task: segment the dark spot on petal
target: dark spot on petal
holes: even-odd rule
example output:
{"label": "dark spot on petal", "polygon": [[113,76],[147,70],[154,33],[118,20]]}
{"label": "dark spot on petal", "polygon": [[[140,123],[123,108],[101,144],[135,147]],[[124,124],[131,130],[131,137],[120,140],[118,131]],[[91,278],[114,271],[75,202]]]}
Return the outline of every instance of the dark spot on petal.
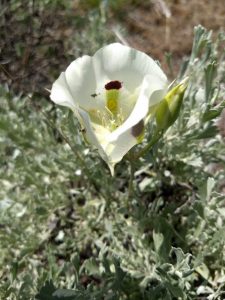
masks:
{"label": "dark spot on petal", "polygon": [[140,120],[137,124],[132,127],[131,132],[133,136],[137,138],[138,137],[142,134],[144,127],[144,121],[142,120]]}
{"label": "dark spot on petal", "polygon": [[111,81],[106,84],[105,87],[106,90],[119,89],[122,87],[122,83],[120,81],[114,80],[116,81]]}

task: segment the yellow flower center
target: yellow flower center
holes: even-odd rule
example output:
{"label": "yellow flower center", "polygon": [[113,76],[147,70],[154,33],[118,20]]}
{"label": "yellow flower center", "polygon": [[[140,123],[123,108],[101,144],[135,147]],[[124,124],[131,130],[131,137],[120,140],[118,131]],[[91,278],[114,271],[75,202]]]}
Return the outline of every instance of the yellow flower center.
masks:
{"label": "yellow flower center", "polygon": [[[113,131],[123,123],[125,119],[122,109],[120,106],[119,101],[122,100],[118,98],[122,95],[120,95],[120,89],[122,88],[122,84],[120,81],[114,80],[116,81],[111,81],[106,84],[105,87],[105,110],[103,110],[93,109],[89,111],[89,114],[93,122],[102,126],[106,128],[110,131]],[[99,94],[93,94],[92,97],[96,98]]]}
{"label": "yellow flower center", "polygon": [[107,90],[106,93],[106,101],[107,99],[106,103],[107,107],[113,115],[116,115],[118,111],[118,105],[119,91],[115,89],[111,89],[113,90]]}

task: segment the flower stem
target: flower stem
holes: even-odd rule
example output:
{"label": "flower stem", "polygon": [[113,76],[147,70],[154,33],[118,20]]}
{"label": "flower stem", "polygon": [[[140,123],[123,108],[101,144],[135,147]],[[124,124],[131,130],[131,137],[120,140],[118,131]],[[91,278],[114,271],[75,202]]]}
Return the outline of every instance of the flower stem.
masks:
{"label": "flower stem", "polygon": [[130,176],[129,180],[128,193],[128,202],[132,196],[134,192],[134,184],[133,186],[134,174],[135,169],[134,166],[133,159],[131,159],[133,158],[129,159],[130,167]]}
{"label": "flower stem", "polygon": [[149,143],[142,149],[137,153],[134,155],[134,159],[137,159],[146,155],[146,154],[162,136],[164,132],[162,131],[156,131],[156,132],[153,136]]}
{"label": "flower stem", "polygon": [[135,165],[134,161],[135,162],[134,154],[131,149],[130,151],[126,156],[126,158],[129,163],[129,175],[130,175],[128,184],[128,188],[125,202],[127,211],[130,212],[131,210],[130,201],[131,201],[135,191],[134,186],[134,179]]}

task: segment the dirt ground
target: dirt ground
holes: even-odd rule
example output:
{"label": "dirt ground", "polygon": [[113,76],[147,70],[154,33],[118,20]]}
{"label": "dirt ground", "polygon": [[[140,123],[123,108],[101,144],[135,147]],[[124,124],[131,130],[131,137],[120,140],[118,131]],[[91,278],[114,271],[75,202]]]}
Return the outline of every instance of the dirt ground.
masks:
{"label": "dirt ground", "polygon": [[[70,15],[65,15],[63,11],[40,10],[39,2],[32,7],[26,8],[26,0],[19,2],[21,3],[13,13],[10,9],[10,0],[2,2],[3,10],[0,21],[0,83],[6,83],[17,92],[22,92],[40,91],[41,87],[51,86],[52,77],[68,64],[69,59],[66,46],[72,32],[80,29],[76,28],[76,24],[70,20],[85,14],[78,4],[84,1],[72,0],[78,3],[70,13]],[[208,29],[212,29],[216,35],[220,30],[225,30],[225,0],[150,0],[142,1],[136,0],[134,4],[125,4],[131,1],[125,2],[121,11],[112,11],[110,14],[109,27],[120,24],[120,27],[125,29],[123,33],[123,37],[130,45],[147,53],[154,58],[159,60],[168,75],[168,71],[166,64],[165,53],[171,53],[175,72],[179,69],[179,65],[182,58],[190,54],[193,38],[193,29],[195,25],[201,24]],[[24,11],[24,18],[18,20],[17,15],[22,16],[21,11]]]}
{"label": "dirt ground", "polygon": [[177,67],[178,69],[181,58],[189,55],[192,47],[193,35],[193,27],[200,24],[208,29],[212,29],[215,34],[225,29],[225,0],[156,0],[152,1],[146,1],[134,7],[127,7],[126,12],[124,15],[123,25],[127,28],[128,36],[127,38],[130,45],[147,53],[160,61],[165,66],[165,53],[171,52],[176,69]]}

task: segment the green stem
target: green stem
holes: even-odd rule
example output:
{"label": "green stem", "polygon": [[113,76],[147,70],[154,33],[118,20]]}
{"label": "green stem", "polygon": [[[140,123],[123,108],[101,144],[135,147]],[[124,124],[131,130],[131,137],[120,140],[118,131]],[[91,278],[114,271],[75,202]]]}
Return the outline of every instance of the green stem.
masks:
{"label": "green stem", "polygon": [[134,196],[134,179],[135,165],[134,161],[135,162],[134,154],[132,150],[130,150],[126,156],[126,158],[129,163],[129,171],[130,175],[129,180],[127,193],[125,202],[128,213],[131,209],[130,202],[132,199],[133,194]]}
{"label": "green stem", "polygon": [[149,143],[142,149],[137,153],[134,155],[134,159],[137,159],[146,155],[146,154],[162,136],[163,135],[163,131],[157,131],[153,136]]}
{"label": "green stem", "polygon": [[135,172],[134,164],[132,159],[133,158],[129,159],[130,167],[130,176],[129,180],[128,193],[128,202],[132,196],[134,192],[133,179],[134,181],[134,170]]}

